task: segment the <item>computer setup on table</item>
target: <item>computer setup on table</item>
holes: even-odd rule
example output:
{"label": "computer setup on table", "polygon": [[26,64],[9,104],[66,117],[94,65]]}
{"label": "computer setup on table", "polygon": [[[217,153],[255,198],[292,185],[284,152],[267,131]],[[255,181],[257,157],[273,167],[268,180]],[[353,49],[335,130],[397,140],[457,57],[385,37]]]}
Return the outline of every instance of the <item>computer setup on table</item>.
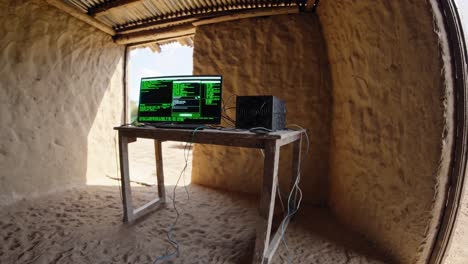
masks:
{"label": "computer setup on table", "polygon": [[137,119],[138,123],[159,128],[190,129],[201,129],[213,126],[219,127],[222,118],[237,129],[247,129],[257,133],[266,133],[285,129],[285,102],[273,96],[236,96],[236,107],[228,107],[236,109],[236,120],[230,118],[226,110],[226,106],[222,107],[222,75],[196,75],[192,76],[173,76],[141,78],[140,94]]}
{"label": "computer setup on table", "polygon": [[[134,126],[159,129],[190,129],[191,139],[187,139],[184,151],[186,165],[179,176],[178,182],[184,174],[188,159],[187,148],[189,153],[198,130],[207,129],[227,130],[241,133],[250,132],[258,134],[266,134],[283,130],[291,130],[291,126],[297,127],[306,134],[307,150],[309,145],[308,135],[302,127],[295,125],[286,126],[286,111],[285,102],[274,96],[244,96],[230,95],[236,98],[235,106],[224,105],[222,97],[222,89],[223,79],[221,75],[194,75],[190,76],[173,76],[142,78],[141,80],[137,122]],[[297,212],[302,195],[299,187],[300,175],[300,169],[287,198],[287,211],[281,224],[282,241],[286,243],[284,237],[285,223]],[[170,227],[167,235],[170,244],[174,247],[174,251],[156,258],[155,263],[173,258],[179,254],[179,243],[172,238],[172,232],[179,216],[175,202],[175,196],[176,184],[173,191],[172,203],[177,215],[174,222]],[[226,110],[235,108],[236,118],[230,118]],[[228,127],[220,126],[222,118],[228,123]],[[298,161],[300,164],[307,154]],[[281,193],[277,188],[281,200]]]}
{"label": "computer setup on table", "polygon": [[193,129],[209,125],[218,125],[221,121],[222,83],[222,76],[217,76],[201,75],[199,76],[174,76],[164,77],[142,78],[140,89],[140,96],[137,121],[146,125],[162,128],[178,128]]}

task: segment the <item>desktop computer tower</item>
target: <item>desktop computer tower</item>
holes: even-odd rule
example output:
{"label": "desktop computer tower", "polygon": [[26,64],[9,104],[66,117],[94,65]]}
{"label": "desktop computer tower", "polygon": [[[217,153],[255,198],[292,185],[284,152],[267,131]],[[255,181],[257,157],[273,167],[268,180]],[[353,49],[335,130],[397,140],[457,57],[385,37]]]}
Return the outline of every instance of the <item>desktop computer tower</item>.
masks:
{"label": "desktop computer tower", "polygon": [[263,127],[274,131],[279,130],[285,130],[285,123],[286,109],[284,100],[281,100],[274,96],[237,96],[236,105],[236,128],[243,129],[249,129],[257,127]]}

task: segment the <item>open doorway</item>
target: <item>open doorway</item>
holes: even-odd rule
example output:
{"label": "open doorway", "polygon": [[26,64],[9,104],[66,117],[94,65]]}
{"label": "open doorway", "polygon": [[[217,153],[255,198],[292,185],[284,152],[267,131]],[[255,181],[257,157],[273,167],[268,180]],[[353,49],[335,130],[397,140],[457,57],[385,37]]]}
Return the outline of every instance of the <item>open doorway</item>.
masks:
{"label": "open doorway", "polygon": [[136,120],[141,78],[146,77],[172,76],[175,75],[191,75],[193,70],[193,47],[181,45],[179,42],[174,42],[168,44],[162,45],[159,50],[154,49],[147,47],[131,49],[129,53],[128,70],[128,83],[129,91],[128,96],[130,112],[130,121],[132,122]]}
{"label": "open doorway", "polygon": [[[131,48],[128,55],[128,63],[127,67],[128,77],[127,83],[128,93],[129,118],[130,122],[135,122],[137,118],[140,84],[141,78],[150,77],[170,76],[181,75],[191,75],[193,70],[193,47],[190,45],[182,45],[179,41],[166,44],[152,44],[151,46]],[[163,142],[163,159],[165,178],[165,184],[171,186],[175,186],[179,177],[180,179],[178,186],[184,186],[190,184],[192,163],[191,147],[179,142]],[[133,183],[138,186],[152,186],[156,184],[156,171],[155,156],[153,140],[147,139],[140,139],[136,142],[129,145],[130,172]]]}

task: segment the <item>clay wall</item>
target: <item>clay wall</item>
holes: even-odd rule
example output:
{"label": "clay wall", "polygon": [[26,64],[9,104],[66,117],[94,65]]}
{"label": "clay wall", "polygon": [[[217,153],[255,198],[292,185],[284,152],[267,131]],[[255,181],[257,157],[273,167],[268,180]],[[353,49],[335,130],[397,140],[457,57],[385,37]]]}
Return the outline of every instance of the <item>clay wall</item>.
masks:
{"label": "clay wall", "polygon": [[[340,221],[365,236],[401,263],[423,263],[432,245],[445,193],[451,142],[451,92],[445,78],[448,71],[444,62],[444,45],[430,1],[332,1],[322,1],[318,16],[307,14],[248,19],[198,27],[195,38],[194,74],[222,74],[224,78],[224,97],[226,102],[230,94],[245,95],[271,94],[286,99],[288,123],[301,125],[308,129],[311,141],[310,151],[304,163],[301,186],[308,204],[327,204]],[[115,135],[112,126],[121,123],[123,48],[113,44],[108,36],[38,0],[0,1],[0,61],[0,116],[2,136],[0,140],[0,205],[25,196],[32,196],[73,186],[99,183],[99,177],[117,175]],[[209,146],[195,146],[192,182],[217,188],[256,193],[260,188],[263,161],[261,153],[255,150]],[[290,148],[285,148],[281,156],[280,176],[283,186],[290,174]]]}
{"label": "clay wall", "polygon": [[[226,102],[232,94],[243,95],[273,95],[286,100],[287,116],[287,123],[300,125],[308,130],[310,138],[310,152],[303,163],[302,186],[307,201],[314,204],[324,203],[327,196],[329,141],[331,114],[331,86],[325,47],[318,18],[311,14],[286,15],[263,18],[254,18],[198,27],[195,37],[194,52],[194,74],[223,74],[223,97]],[[221,147],[215,146],[196,146],[194,153],[192,182],[199,184],[224,189],[255,193],[260,190],[263,165],[263,158],[260,150]],[[280,182],[287,183],[291,174],[291,150],[289,146],[283,148],[281,153]],[[233,108],[227,112],[231,117],[235,117],[235,112]],[[227,107],[235,106],[235,100],[231,100]],[[282,183],[283,191],[286,186]]]}
{"label": "clay wall", "polygon": [[[303,189],[308,202],[319,203],[325,201],[340,221],[366,237],[399,263],[423,263],[433,245],[446,191],[452,139],[452,117],[453,101],[450,85],[450,70],[448,54],[439,13],[432,1],[419,0],[402,3],[387,1],[322,1],[317,17],[306,15],[295,15],[250,19],[200,27],[196,34],[194,56],[194,74],[224,74],[226,91],[237,94],[273,94],[286,99],[294,114],[288,113],[288,123],[306,123],[312,141],[310,154],[303,175]],[[257,151],[196,146],[194,158],[193,182],[232,190],[258,192],[261,177],[262,156]],[[280,175],[284,179],[287,171],[283,170]],[[298,80],[306,82],[295,86]],[[283,168],[288,166],[283,159]]]}
{"label": "clay wall", "polygon": [[0,119],[1,125],[0,152],[0,204],[6,204],[26,196],[33,196],[74,186],[87,184],[87,178],[103,177],[107,174],[116,175],[116,157],[114,144],[115,134],[111,128],[121,122],[122,96],[123,47],[114,44],[109,36],[39,0],[17,0],[13,1],[0,1],[0,94]]}
{"label": "clay wall", "polygon": [[444,75],[449,69],[443,66],[443,35],[437,27],[437,22],[429,1],[323,1],[318,11],[328,51],[333,85],[333,107],[330,152],[330,183],[329,206],[341,221],[374,242],[401,263],[424,263],[435,236],[445,193],[451,145],[451,93],[444,83]]}

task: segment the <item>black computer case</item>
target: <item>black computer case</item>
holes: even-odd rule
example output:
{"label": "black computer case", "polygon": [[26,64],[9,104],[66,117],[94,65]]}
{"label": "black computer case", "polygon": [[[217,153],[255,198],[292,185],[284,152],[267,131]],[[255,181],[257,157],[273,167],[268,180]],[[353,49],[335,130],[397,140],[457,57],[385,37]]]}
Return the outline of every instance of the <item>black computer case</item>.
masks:
{"label": "black computer case", "polygon": [[281,100],[274,96],[238,96],[236,103],[236,128],[243,129],[248,129],[258,127],[266,128],[274,131],[279,130],[285,130],[285,123],[286,109],[284,100]]}

